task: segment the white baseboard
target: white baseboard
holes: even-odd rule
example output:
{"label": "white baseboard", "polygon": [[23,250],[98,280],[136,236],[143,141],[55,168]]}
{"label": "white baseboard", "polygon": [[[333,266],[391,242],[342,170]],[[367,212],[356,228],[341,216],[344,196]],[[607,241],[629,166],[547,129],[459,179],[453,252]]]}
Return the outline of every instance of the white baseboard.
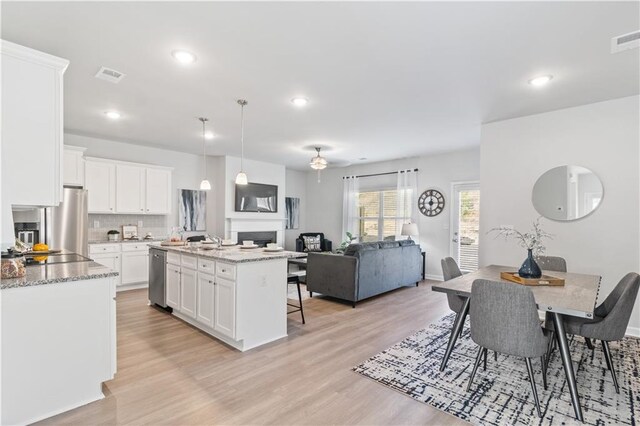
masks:
{"label": "white baseboard", "polygon": [[145,282],[143,283],[138,283],[122,285],[116,287],[116,292],[145,288],[147,288],[149,283]]}
{"label": "white baseboard", "polygon": [[426,274],[425,277],[426,279],[431,280],[440,281],[444,281],[443,276],[441,275]]}
{"label": "white baseboard", "polygon": [[628,336],[639,337],[640,339],[640,327],[627,327],[626,331],[626,335]]}

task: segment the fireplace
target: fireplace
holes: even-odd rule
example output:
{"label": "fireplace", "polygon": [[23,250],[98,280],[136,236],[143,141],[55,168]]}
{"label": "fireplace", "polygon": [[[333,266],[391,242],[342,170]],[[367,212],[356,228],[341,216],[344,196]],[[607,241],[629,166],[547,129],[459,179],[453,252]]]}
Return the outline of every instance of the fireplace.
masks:
{"label": "fireplace", "polygon": [[238,244],[242,244],[243,241],[248,240],[252,240],[256,244],[261,247],[265,247],[269,243],[277,243],[277,231],[263,231],[261,232],[237,232],[237,240]]}

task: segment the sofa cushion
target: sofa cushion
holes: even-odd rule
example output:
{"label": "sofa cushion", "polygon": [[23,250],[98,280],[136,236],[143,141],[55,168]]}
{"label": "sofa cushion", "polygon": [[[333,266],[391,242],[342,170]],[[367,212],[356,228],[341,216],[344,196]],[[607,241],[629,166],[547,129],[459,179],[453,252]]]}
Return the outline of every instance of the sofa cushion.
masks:
{"label": "sofa cushion", "polygon": [[352,256],[357,255],[358,252],[368,250],[378,250],[379,248],[378,242],[370,242],[366,243],[357,243],[351,244],[345,249],[344,256]]}
{"label": "sofa cushion", "polygon": [[304,251],[307,252],[320,252],[322,251],[321,244],[321,238],[320,234],[315,236],[303,236],[304,246]]}
{"label": "sofa cushion", "polygon": [[379,249],[391,248],[395,248],[400,247],[400,245],[399,241],[382,241],[378,242]]}

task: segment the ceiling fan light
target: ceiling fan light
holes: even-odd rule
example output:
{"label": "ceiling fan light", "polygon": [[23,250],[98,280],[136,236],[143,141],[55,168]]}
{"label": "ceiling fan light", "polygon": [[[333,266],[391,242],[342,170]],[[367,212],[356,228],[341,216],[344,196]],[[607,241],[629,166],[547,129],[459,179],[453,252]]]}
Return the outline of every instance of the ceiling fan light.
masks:
{"label": "ceiling fan light", "polygon": [[243,172],[242,171],[238,173],[235,180],[235,184],[238,185],[246,185],[248,184],[248,180],[247,175]]}
{"label": "ceiling fan light", "polygon": [[200,190],[211,190],[211,186],[210,182],[206,179],[205,179],[201,181],[200,186]]}

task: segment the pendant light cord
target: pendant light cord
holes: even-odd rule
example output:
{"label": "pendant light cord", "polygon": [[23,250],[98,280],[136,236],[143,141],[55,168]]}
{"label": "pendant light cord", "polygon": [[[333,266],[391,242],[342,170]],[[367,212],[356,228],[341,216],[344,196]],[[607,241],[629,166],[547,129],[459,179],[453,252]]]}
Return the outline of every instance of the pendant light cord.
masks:
{"label": "pendant light cord", "polygon": [[242,173],[244,170],[243,166],[244,148],[244,103],[241,103],[241,165],[240,169]]}
{"label": "pendant light cord", "polygon": [[204,173],[204,178],[206,181],[207,177],[207,173],[206,154],[206,119],[202,120],[203,128],[203,153]]}

